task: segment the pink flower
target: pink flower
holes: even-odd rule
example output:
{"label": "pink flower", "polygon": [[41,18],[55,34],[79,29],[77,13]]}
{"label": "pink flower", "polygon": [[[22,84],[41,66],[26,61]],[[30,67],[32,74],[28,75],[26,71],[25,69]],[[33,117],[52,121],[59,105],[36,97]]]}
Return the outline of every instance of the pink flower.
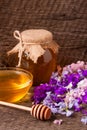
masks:
{"label": "pink flower", "polygon": [[59,119],[57,119],[52,122],[55,124],[61,125],[63,121],[62,119],[57,120]]}

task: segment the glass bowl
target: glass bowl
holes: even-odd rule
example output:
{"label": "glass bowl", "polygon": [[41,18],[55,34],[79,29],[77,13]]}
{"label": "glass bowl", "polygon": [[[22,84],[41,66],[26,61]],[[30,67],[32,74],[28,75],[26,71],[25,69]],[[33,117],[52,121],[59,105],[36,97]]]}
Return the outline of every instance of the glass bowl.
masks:
{"label": "glass bowl", "polygon": [[29,72],[23,69],[18,68],[14,67],[0,67],[0,100],[3,101],[12,102],[16,102],[23,98],[29,91],[32,85],[33,81],[33,75]]}

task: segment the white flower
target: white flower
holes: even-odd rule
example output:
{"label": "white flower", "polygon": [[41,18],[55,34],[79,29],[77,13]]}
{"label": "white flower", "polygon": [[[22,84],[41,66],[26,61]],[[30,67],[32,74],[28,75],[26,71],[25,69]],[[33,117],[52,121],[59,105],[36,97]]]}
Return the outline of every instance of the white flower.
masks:
{"label": "white flower", "polygon": [[72,115],[73,113],[73,111],[69,110],[66,111],[66,116],[68,117]]}
{"label": "white flower", "polygon": [[85,116],[81,118],[81,122],[85,124],[86,126],[87,122],[87,116]]}
{"label": "white flower", "polygon": [[72,85],[71,81],[68,86],[66,86],[67,89],[71,89],[73,85]]}
{"label": "white flower", "polygon": [[84,79],[80,81],[77,85],[78,88],[81,89],[86,89],[87,87],[87,78],[84,78]]}

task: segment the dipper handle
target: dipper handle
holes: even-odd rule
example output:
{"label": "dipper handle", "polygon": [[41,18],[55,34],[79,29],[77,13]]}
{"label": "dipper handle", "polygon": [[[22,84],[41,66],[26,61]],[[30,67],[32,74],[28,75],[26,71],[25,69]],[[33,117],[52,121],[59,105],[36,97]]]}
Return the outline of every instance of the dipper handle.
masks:
{"label": "dipper handle", "polygon": [[22,106],[23,105],[19,105],[7,102],[1,101],[0,100],[0,105],[6,106],[19,109],[27,111],[31,111],[32,109],[33,108]]}
{"label": "dipper handle", "polygon": [[23,110],[28,111],[30,112],[32,116],[38,119],[43,120],[47,120],[51,118],[51,110],[46,106],[42,104],[33,105],[32,107],[27,107],[20,105],[15,104],[2,101],[0,101],[0,105],[7,106],[14,108]]}

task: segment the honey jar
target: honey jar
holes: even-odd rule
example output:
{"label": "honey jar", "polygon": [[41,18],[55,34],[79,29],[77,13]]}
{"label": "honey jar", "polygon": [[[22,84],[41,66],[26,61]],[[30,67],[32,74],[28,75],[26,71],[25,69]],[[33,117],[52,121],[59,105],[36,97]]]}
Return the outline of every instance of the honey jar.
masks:
{"label": "honey jar", "polygon": [[[14,31],[14,37],[19,40],[19,42],[12,50],[8,52],[8,55],[13,55],[15,52],[17,55],[16,60],[17,58],[18,63],[17,67],[19,67],[27,70],[33,74],[33,79],[34,85],[38,85],[42,83],[48,82],[53,71],[54,72],[56,70],[57,60],[58,48],[58,44],[53,40],[53,36],[51,32],[47,30],[41,29],[29,29],[31,30],[26,30],[20,33],[18,30]],[[10,66],[12,65],[12,62],[9,63],[11,63]],[[12,60],[11,58],[10,60]]]}

